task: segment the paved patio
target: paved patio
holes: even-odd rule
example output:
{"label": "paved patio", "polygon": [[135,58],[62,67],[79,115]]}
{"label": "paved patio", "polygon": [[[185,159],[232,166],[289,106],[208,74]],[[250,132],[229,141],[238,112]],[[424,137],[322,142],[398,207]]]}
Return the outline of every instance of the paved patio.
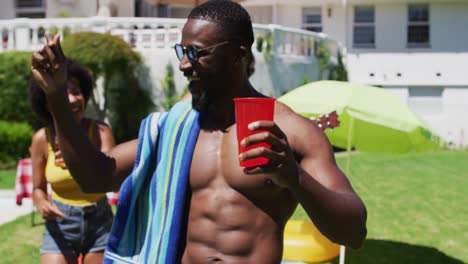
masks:
{"label": "paved patio", "polygon": [[14,190],[0,190],[0,225],[14,220],[19,217],[27,214],[31,212],[32,204],[32,199],[23,199],[23,204],[20,206],[16,205],[16,196]]}

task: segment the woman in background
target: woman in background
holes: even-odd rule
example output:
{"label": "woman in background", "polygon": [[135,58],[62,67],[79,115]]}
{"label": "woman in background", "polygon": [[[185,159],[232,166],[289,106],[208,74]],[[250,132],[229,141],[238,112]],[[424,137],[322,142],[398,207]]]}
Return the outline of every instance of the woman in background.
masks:
{"label": "woman in background", "polygon": [[[38,130],[32,138],[31,152],[33,175],[33,200],[41,215],[46,221],[42,245],[40,253],[42,263],[77,263],[80,257],[83,264],[102,263],[103,255],[107,242],[113,219],[113,214],[105,193],[83,193],[70,174],[63,161],[60,151],[60,143],[54,129],[53,120],[48,108],[45,94],[37,82],[31,77],[29,89],[29,99],[32,110],[44,121],[45,127]],[[74,121],[81,125],[83,132],[87,135],[97,148],[104,152],[112,148],[115,144],[110,128],[104,123],[84,117],[85,110],[93,88],[93,80],[88,70],[76,62],[68,60],[68,76],[67,89],[69,102],[74,116]],[[47,194],[47,183],[51,186],[51,194]]]}

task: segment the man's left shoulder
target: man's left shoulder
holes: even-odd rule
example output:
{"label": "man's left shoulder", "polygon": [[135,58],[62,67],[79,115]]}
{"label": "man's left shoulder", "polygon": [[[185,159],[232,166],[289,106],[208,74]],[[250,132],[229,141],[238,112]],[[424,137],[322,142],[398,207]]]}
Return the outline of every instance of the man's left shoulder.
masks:
{"label": "man's left shoulder", "polygon": [[275,122],[278,126],[283,132],[286,136],[291,147],[296,151],[302,152],[301,149],[306,148],[312,144],[317,140],[322,137],[323,131],[310,119],[299,114],[295,112],[289,107],[281,102],[277,102],[275,108]]}
{"label": "man's left shoulder", "polygon": [[282,126],[286,129],[291,126],[295,129],[299,127],[314,127],[314,123],[309,119],[299,114],[294,111],[288,106],[281,102],[277,101],[275,105],[275,117],[274,119],[277,124],[282,128]]}

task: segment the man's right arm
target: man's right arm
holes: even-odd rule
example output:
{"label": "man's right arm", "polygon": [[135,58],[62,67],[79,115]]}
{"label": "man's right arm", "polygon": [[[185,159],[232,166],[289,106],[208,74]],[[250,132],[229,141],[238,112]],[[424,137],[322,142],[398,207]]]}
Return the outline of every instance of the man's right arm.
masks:
{"label": "man's right arm", "polygon": [[75,180],[79,185],[83,192],[100,192],[117,191],[123,181],[130,173],[136,157],[138,142],[136,139],[116,146],[105,153],[102,152],[90,141],[81,128],[73,119],[72,114],[67,97],[60,94],[48,94],[49,108],[54,118],[54,123],[59,140],[62,154],[68,169]]}
{"label": "man's right arm", "polygon": [[121,184],[131,171],[136,156],[137,146],[137,140],[130,141],[117,146],[106,153],[101,152],[86,136],[79,125],[74,121],[71,110],[66,90],[67,71],[65,57],[62,52],[58,36],[53,37],[47,35],[47,43],[42,50],[34,53],[32,59],[32,72],[34,77],[38,82],[46,94],[49,108],[54,120],[54,124],[59,140],[62,154],[68,169],[73,177],[84,192],[105,192],[118,190]]}

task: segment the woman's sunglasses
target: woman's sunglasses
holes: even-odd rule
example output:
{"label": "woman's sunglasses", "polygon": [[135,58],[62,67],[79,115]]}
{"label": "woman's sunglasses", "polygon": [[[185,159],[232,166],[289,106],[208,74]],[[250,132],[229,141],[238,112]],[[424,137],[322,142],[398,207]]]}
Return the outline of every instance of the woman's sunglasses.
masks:
{"label": "woman's sunglasses", "polygon": [[180,44],[176,44],[174,47],[177,56],[180,61],[182,61],[184,54],[186,54],[189,60],[193,62],[198,61],[200,54],[204,52],[207,52],[207,50],[229,43],[229,41],[227,41],[217,44],[201,49],[196,48],[191,45],[188,45],[185,47]]}

